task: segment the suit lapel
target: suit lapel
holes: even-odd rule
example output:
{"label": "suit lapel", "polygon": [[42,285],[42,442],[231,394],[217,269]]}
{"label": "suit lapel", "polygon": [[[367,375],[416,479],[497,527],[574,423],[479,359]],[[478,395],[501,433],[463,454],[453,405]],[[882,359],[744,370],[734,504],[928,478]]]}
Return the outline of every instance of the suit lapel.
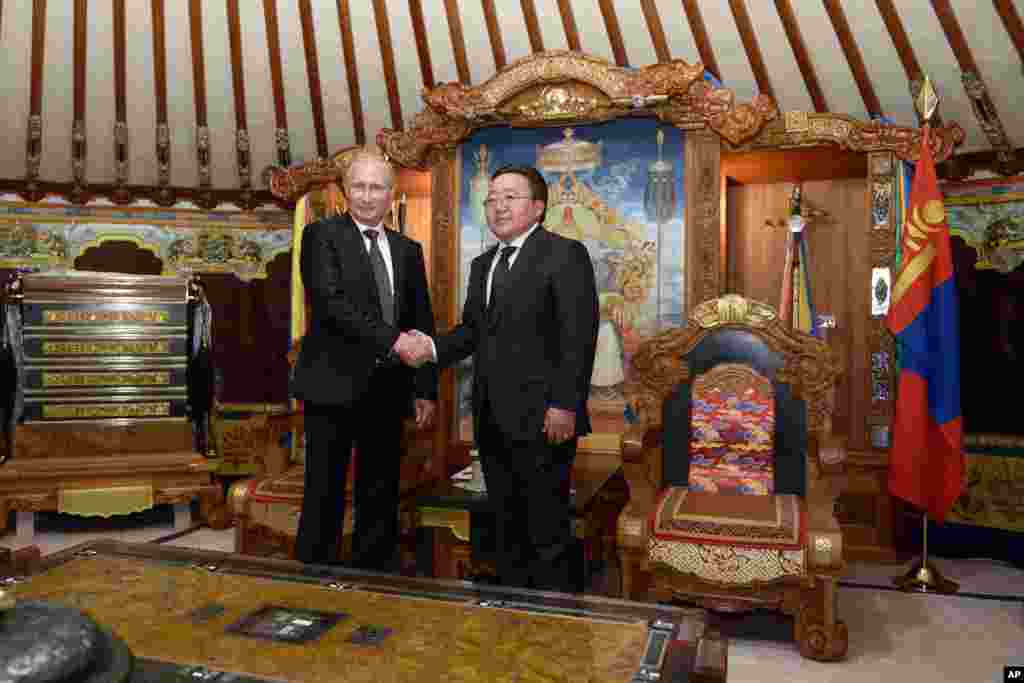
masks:
{"label": "suit lapel", "polygon": [[478,261],[480,268],[479,284],[470,284],[480,288],[478,300],[481,302],[480,319],[486,324],[490,322],[489,310],[488,281],[493,263],[498,254],[500,245],[495,245],[478,257]]}
{"label": "suit lapel", "polygon": [[538,268],[542,254],[540,246],[544,240],[545,234],[543,226],[539,226],[527,239],[520,249],[510,270],[504,286],[504,294],[496,309],[491,316],[491,324],[497,324],[503,313],[516,298],[522,295],[523,290],[522,283],[529,281]]}
{"label": "suit lapel", "polygon": [[390,250],[393,275],[392,287],[393,291],[395,322],[399,321],[402,308],[402,294],[404,290],[405,264],[405,252],[398,236],[394,231],[381,227],[382,233],[386,236]]}
{"label": "suit lapel", "polygon": [[359,281],[368,283],[364,290],[366,294],[366,299],[372,310],[380,311],[379,297],[377,296],[376,283],[364,239],[359,229],[349,215],[345,214],[338,229],[335,233],[341,260],[358,270]]}

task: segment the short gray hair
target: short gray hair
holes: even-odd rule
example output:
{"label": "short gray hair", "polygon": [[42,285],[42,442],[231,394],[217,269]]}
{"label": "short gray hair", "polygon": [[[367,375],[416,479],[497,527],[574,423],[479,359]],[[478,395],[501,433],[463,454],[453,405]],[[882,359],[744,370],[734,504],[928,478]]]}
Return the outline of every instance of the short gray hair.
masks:
{"label": "short gray hair", "polygon": [[356,164],[362,162],[374,162],[384,164],[388,170],[392,188],[394,187],[396,178],[396,171],[393,164],[383,151],[377,145],[364,145],[352,149],[342,153],[343,182],[347,187],[349,180],[350,169]]}

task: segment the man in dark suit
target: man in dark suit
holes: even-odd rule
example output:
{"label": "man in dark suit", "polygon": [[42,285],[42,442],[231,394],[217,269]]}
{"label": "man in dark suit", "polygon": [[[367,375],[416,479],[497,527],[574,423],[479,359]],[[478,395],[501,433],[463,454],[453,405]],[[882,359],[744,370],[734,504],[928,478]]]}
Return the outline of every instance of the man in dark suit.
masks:
{"label": "man in dark suit", "polygon": [[336,563],[343,520],[346,476],[353,443],[357,449],[352,565],[359,568],[387,571],[397,570],[399,484],[404,418],[414,412],[418,427],[428,426],[435,419],[438,370],[427,366],[414,370],[401,363],[397,354],[411,343],[407,329],[434,330],[434,324],[421,245],[383,226],[383,219],[391,204],[395,179],[393,167],[375,147],[356,150],[343,180],[349,213],[315,222],[304,229],[301,248],[301,275],[310,305],[309,329],[303,339],[292,382],[293,395],[304,401],[306,440],[305,489],[296,545],[296,557],[304,562]]}
{"label": "man in dark suit", "polygon": [[475,435],[487,488],[497,518],[498,572],[502,584],[568,591],[574,589],[571,571],[573,541],[569,500],[569,479],[578,437],[591,431],[587,403],[595,352],[599,312],[593,265],[584,244],[547,231],[542,224],[547,202],[547,183],[533,167],[502,167],[493,174],[485,204],[488,225],[500,243],[472,261],[462,321],[453,331],[434,340],[433,346],[422,336],[413,362],[433,357],[441,367],[450,366],[471,355],[475,356],[472,395]]}

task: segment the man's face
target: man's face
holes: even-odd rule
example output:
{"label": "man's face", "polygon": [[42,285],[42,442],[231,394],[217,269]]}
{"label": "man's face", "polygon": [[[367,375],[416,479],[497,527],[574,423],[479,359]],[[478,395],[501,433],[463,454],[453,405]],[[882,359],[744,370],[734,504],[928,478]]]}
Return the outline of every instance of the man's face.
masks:
{"label": "man's face", "polygon": [[366,226],[377,226],[390,208],[393,194],[393,178],[389,168],[384,162],[371,159],[359,159],[349,169],[346,193],[349,203],[349,211],[354,220]]}
{"label": "man's face", "polygon": [[544,202],[531,199],[529,183],[526,177],[518,174],[508,173],[499,176],[491,181],[487,198],[485,202],[487,222],[493,234],[500,240],[508,242],[525,233],[535,223],[539,221],[544,211]]}

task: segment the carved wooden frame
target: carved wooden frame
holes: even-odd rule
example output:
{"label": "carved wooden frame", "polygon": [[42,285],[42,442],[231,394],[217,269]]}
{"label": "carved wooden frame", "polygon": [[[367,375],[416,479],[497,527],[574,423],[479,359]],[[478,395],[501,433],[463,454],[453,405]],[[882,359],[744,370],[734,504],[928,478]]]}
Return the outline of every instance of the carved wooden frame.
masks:
{"label": "carved wooden frame", "polygon": [[823,434],[829,430],[833,403],[832,390],[842,371],[843,365],[838,353],[821,340],[796,332],[782,322],[770,306],[732,294],[698,304],[690,313],[687,326],[662,333],[647,341],[632,359],[638,374],[626,389],[627,397],[645,427],[652,430],[662,427],[662,406],[671,393],[682,383],[691,380],[683,358],[712,331],[722,326],[737,325],[762,338],[769,346],[782,354],[785,363],[778,370],[776,380],[792,387],[793,397],[805,401],[807,410],[807,428],[810,433]]}
{"label": "carved wooden frame", "polygon": [[[726,139],[729,152],[810,147],[834,144],[845,150],[867,153],[891,153],[906,161],[916,162],[920,153],[922,129],[890,125],[877,121],[863,122],[845,114],[788,111],[763,127],[755,137],[739,145]],[[959,124],[952,122],[930,130],[929,142],[935,164],[950,158],[954,148],[965,140],[965,133]]]}

